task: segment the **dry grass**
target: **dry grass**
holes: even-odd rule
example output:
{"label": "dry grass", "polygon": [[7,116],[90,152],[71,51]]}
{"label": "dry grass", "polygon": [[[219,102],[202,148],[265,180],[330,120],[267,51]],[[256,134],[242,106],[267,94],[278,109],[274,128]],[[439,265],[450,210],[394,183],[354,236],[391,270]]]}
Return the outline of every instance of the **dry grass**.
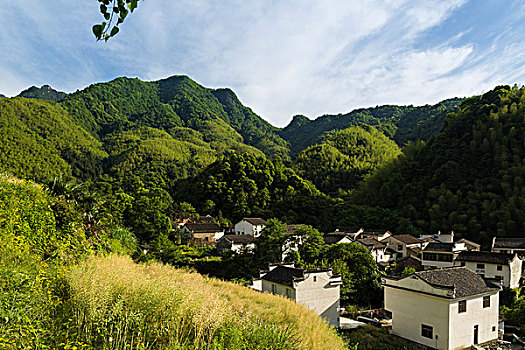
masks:
{"label": "dry grass", "polygon": [[286,299],[253,291],[243,286],[204,277],[196,273],[156,263],[141,265],[136,264],[126,257],[113,255],[108,257],[93,257],[71,272],[69,279],[71,297],[69,305],[71,316],[77,329],[76,337],[92,346],[105,349],[291,349],[344,349],[343,341],[318,316],[304,307]]}

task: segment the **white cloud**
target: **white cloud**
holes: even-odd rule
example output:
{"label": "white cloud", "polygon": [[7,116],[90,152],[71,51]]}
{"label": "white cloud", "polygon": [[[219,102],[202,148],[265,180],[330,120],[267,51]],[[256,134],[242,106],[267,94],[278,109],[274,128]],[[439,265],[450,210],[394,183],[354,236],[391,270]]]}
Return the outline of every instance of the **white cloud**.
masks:
{"label": "white cloud", "polygon": [[345,112],[357,107],[391,103],[416,104],[436,102],[444,98],[481,92],[498,83],[510,83],[523,78],[525,40],[521,36],[523,5],[510,17],[507,30],[490,37],[490,43],[469,41],[478,27],[451,28],[438,39],[429,40],[425,36],[450,18],[466,4],[467,0],[393,0],[343,1],[265,0],[220,2],[209,0],[147,0],[126,20],[119,35],[106,44],[94,42],[90,28],[100,17],[94,2],[73,3],[66,0],[51,2],[28,0],[22,5],[14,2],[0,8],[0,41],[5,49],[0,54],[0,92],[14,94],[27,86],[47,83],[68,91],[83,87],[91,82],[108,80],[122,75],[154,80],[177,74],[186,74],[205,86],[216,87],[231,87],[243,102],[267,120],[282,127],[295,113],[302,113],[312,117],[327,113]]}

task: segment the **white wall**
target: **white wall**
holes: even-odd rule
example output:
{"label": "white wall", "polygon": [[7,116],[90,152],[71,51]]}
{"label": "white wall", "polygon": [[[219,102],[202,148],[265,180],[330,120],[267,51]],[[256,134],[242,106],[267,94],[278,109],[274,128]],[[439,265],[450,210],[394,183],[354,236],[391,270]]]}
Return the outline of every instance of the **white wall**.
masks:
{"label": "white wall", "polygon": [[[520,281],[521,277],[522,261],[518,258],[511,262],[510,266],[508,265],[501,265],[495,264],[483,263],[485,267],[484,269],[478,269],[477,266],[478,263],[474,262],[465,262],[465,267],[470,270],[491,279],[499,276],[503,278],[503,285],[508,288],[518,288]],[[461,266],[462,262],[456,261],[454,266]],[[497,266],[502,266],[502,271],[497,271]]]}
{"label": "white wall", "polygon": [[[384,289],[385,305],[385,309],[392,312],[392,333],[402,337],[433,348],[444,349],[448,349],[449,325],[448,327],[449,309],[448,300],[441,298],[393,288],[386,285]],[[433,339],[426,338],[421,335],[421,325],[423,324],[433,327]],[[438,339],[436,341],[436,335],[438,335]]]}
{"label": "white wall", "polygon": [[339,285],[334,286],[330,284],[330,277],[327,272],[322,272],[320,273],[316,273],[306,274],[306,280],[296,283],[296,301],[307,306],[308,308],[313,310],[327,320],[330,325],[339,326],[340,289]]}
{"label": "white wall", "polygon": [[258,237],[263,229],[264,229],[265,225],[253,225],[245,220],[241,220],[240,222],[235,225],[235,234],[239,235],[240,234],[244,234],[251,235],[257,237]]}
{"label": "white wall", "polygon": [[466,312],[462,313],[458,313],[458,308],[459,302],[456,300],[450,304],[450,329],[449,327],[450,336],[449,349],[460,349],[472,346],[474,339],[474,326],[478,324],[478,344],[494,340],[498,337],[499,294],[490,295],[490,308],[483,308],[483,296],[477,296],[466,300],[467,308]]}

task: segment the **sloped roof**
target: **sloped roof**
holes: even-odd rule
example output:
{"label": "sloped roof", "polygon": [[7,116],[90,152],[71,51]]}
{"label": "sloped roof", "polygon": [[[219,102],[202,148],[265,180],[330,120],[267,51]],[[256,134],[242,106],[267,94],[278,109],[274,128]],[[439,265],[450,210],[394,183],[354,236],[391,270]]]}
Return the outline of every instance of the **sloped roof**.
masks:
{"label": "sloped roof", "polygon": [[449,288],[453,288],[455,292],[455,298],[465,297],[500,290],[497,288],[489,287],[484,279],[480,276],[464,267],[454,267],[450,268],[443,268],[417,272],[414,274],[434,287]]}
{"label": "sloped roof", "polygon": [[476,248],[477,249],[481,248],[480,247],[480,244],[477,243],[466,239],[464,238],[461,239],[456,242],[459,243],[463,243],[467,246],[471,246]]}
{"label": "sloped roof", "polygon": [[192,232],[195,233],[221,232],[222,230],[220,226],[218,224],[214,223],[188,223],[184,225]]}
{"label": "sloped roof", "polygon": [[457,256],[456,260],[459,261],[475,262],[484,263],[490,263],[504,265],[508,264],[512,260],[514,256],[513,254],[499,253],[492,252],[474,251],[463,251]]}
{"label": "sloped roof", "polygon": [[345,234],[335,234],[329,233],[331,234],[325,234],[323,237],[325,244],[336,244],[340,241],[344,239],[345,237],[349,237]]}
{"label": "sloped roof", "polygon": [[444,252],[448,252],[452,253],[454,249],[454,243],[447,243],[435,242],[431,242],[422,250],[425,252],[431,251]]}
{"label": "sloped roof", "polygon": [[289,286],[293,286],[294,280],[304,278],[304,270],[299,268],[295,268],[284,266],[278,266],[273,269],[264,275],[261,279],[280,284]]}
{"label": "sloped roof", "polygon": [[507,248],[510,249],[525,249],[525,238],[495,238],[494,243],[494,248],[498,248],[503,249]]}
{"label": "sloped roof", "polygon": [[373,238],[364,238],[356,240],[367,247],[371,247],[375,249],[381,249],[386,247],[386,245],[378,241],[377,239]]}
{"label": "sloped roof", "polygon": [[370,229],[365,229],[362,233],[366,235],[381,235],[387,232],[390,232],[386,229],[380,228],[372,228]]}
{"label": "sloped roof", "polygon": [[257,238],[251,235],[225,235],[220,239],[227,239],[232,242],[234,243],[241,244],[248,244],[256,242]]}
{"label": "sloped roof", "polygon": [[252,224],[253,225],[266,225],[266,221],[264,219],[260,218],[243,218],[242,220],[246,221]]}
{"label": "sloped roof", "polygon": [[411,235],[407,234],[400,234],[402,235],[398,235],[390,236],[406,244],[417,244],[422,243],[422,241],[415,237]]}

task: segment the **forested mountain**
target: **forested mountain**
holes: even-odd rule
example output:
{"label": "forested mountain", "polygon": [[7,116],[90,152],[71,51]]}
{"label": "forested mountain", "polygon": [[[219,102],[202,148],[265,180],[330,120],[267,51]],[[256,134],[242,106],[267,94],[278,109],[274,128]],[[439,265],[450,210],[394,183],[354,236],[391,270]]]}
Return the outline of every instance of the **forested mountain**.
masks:
{"label": "forested mountain", "polygon": [[409,106],[398,106],[388,105],[354,110],[347,114],[325,115],[313,120],[301,115],[295,116],[289,125],[280,132],[281,137],[289,142],[292,154],[296,154],[309,146],[320,142],[324,133],[334,130],[342,130],[354,125],[364,124],[373,126],[395,141],[402,147],[407,141],[425,140],[438,133],[441,129],[446,115],[456,109],[463,99],[455,98],[442,101],[435,105],[428,105],[419,107]]}
{"label": "forested mountain", "polygon": [[21,92],[18,96],[19,97],[39,99],[50,100],[55,102],[60,100],[66,96],[67,94],[63,92],[55,90],[48,85],[44,85],[40,88],[33,86]]}
{"label": "forested mountain", "polygon": [[2,94],[0,94],[0,98],[5,98],[6,96]]}
{"label": "forested mountain", "polygon": [[10,172],[19,177],[42,181],[56,176],[71,175],[86,179],[99,175],[102,171],[102,160],[108,156],[100,142],[73,122],[67,112],[59,104],[38,99],[5,98],[0,100],[0,170]]}
{"label": "forested mountain", "polygon": [[453,230],[463,236],[485,243],[494,235],[501,237],[522,237],[525,230],[525,88],[501,86],[483,95],[468,99],[461,104],[459,111],[448,116],[442,133],[430,139],[428,143],[413,143],[404,148],[403,155],[375,173],[354,196],[354,201],[396,210],[419,230],[427,232],[448,231]]}
{"label": "forested mountain", "polygon": [[349,190],[357,187],[364,177],[394,158],[400,154],[400,149],[395,143],[373,127],[365,125],[353,126],[340,131],[331,131],[323,135],[324,139],[318,144],[311,146],[300,152],[293,163],[293,167],[301,177],[310,180],[323,192],[334,195],[339,190]]}

